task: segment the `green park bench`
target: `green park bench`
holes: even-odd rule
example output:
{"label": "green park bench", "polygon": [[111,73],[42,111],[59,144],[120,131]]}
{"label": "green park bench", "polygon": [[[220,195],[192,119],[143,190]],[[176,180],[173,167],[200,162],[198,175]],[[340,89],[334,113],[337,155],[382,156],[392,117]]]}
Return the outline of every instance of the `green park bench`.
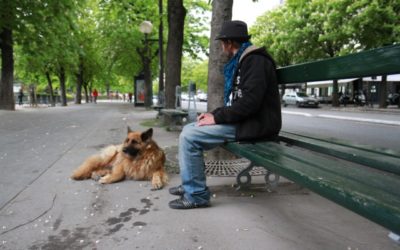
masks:
{"label": "green park bench", "polygon": [[177,130],[177,131],[181,130],[183,125],[186,123],[185,120],[188,116],[189,115],[187,111],[179,109],[162,109],[160,112],[161,116],[160,116],[163,121],[163,123],[167,126],[169,130]]}
{"label": "green park bench", "polygon": [[[223,147],[236,155],[246,158],[252,163],[238,174],[237,179],[239,185],[248,185],[251,181],[250,170],[255,166],[266,168],[267,174],[265,178],[266,182],[276,187],[280,175],[307,188],[312,191],[394,232],[395,234],[400,235],[400,153],[389,150],[373,148],[369,146],[355,145],[345,142],[295,134],[282,131],[276,141],[268,141],[252,143],[227,143]],[[297,83],[326,80],[385,75],[400,73],[400,45],[395,45],[349,55],[313,62],[278,68],[278,76],[280,84]]]}
{"label": "green park bench", "polygon": [[[168,127],[169,130],[175,130],[180,131],[184,125],[193,120],[193,112],[197,112],[194,107],[190,108],[190,101],[194,102],[194,98],[189,100],[189,105],[188,110],[183,110],[181,100],[182,100],[181,93],[181,87],[176,85],[176,90],[175,94],[176,98],[175,103],[175,109],[169,109],[163,108],[158,111],[157,117],[161,117],[163,124]],[[188,88],[192,89],[192,96],[194,96],[195,88],[194,83],[190,83]]]}
{"label": "green park bench", "polygon": [[157,110],[157,114],[156,118],[158,119],[162,114],[161,112],[164,108],[164,105],[152,105],[151,108],[155,110],[156,112]]}

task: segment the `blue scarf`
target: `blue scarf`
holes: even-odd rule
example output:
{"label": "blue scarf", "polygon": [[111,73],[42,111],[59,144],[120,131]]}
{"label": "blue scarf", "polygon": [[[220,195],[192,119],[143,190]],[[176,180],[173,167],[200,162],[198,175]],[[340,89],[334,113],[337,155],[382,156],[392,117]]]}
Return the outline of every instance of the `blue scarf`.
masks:
{"label": "blue scarf", "polygon": [[224,105],[227,107],[230,101],[230,97],[229,99],[232,89],[233,77],[239,63],[239,60],[241,56],[245,49],[252,45],[252,43],[250,42],[245,42],[247,43],[243,43],[238,51],[230,60],[224,67],[224,76],[225,80],[224,91]]}

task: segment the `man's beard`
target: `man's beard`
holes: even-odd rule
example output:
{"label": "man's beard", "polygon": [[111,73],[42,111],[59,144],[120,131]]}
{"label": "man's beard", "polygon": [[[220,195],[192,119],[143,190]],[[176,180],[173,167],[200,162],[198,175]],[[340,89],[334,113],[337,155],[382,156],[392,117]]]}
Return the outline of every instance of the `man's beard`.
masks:
{"label": "man's beard", "polygon": [[233,58],[234,54],[233,52],[229,51],[223,51],[223,55],[227,57],[228,61]]}

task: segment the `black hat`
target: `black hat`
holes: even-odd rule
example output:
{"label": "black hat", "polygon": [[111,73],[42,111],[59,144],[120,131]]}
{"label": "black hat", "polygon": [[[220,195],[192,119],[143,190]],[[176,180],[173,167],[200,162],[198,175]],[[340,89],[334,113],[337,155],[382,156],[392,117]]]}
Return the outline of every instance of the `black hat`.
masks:
{"label": "black hat", "polygon": [[228,21],[223,24],[220,32],[215,39],[218,40],[232,40],[241,42],[245,42],[249,40],[251,36],[249,35],[248,34],[247,25],[245,22],[241,21]]}

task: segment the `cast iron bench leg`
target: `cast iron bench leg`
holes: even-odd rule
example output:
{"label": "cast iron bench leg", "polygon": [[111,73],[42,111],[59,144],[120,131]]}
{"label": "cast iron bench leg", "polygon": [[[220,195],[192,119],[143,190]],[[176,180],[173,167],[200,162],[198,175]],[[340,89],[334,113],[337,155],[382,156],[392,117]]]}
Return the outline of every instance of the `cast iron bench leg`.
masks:
{"label": "cast iron bench leg", "polygon": [[[243,187],[248,187],[251,183],[251,177],[250,173],[249,173],[254,166],[252,162],[250,162],[248,166],[240,172],[239,173],[236,178],[237,184],[237,188],[235,189],[239,190]],[[246,180],[243,180],[244,179]]]}
{"label": "cast iron bench leg", "polygon": [[[237,188],[235,189],[239,190],[243,187],[247,187],[250,186],[251,182],[251,177],[250,172],[253,168],[255,166],[253,162],[251,162],[246,168],[239,172],[239,173],[236,178],[237,184]],[[266,169],[267,172],[264,178],[268,188],[273,190],[277,188],[279,182],[280,176]]]}
{"label": "cast iron bench leg", "polygon": [[277,174],[270,171],[266,169],[267,172],[264,178],[268,188],[272,189],[273,190],[277,188],[280,178],[281,177]]}

